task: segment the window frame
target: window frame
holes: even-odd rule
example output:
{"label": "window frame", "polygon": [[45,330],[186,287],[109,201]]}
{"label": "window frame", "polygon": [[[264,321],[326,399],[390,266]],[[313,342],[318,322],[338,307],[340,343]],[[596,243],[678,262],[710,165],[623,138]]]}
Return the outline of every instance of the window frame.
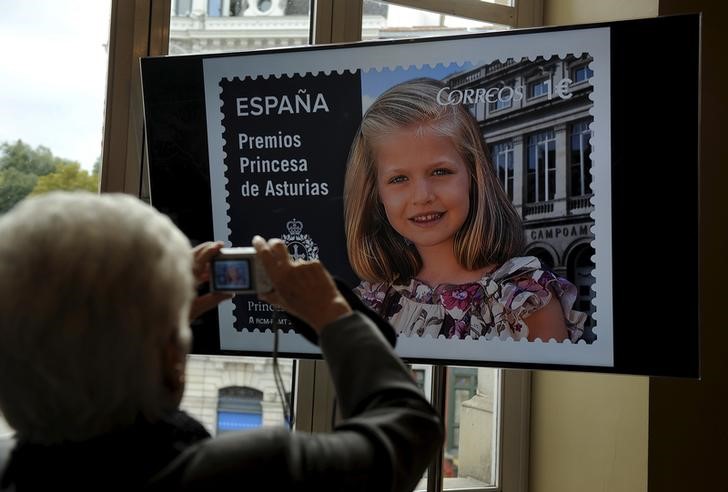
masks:
{"label": "window frame", "polygon": [[[258,427],[262,425],[263,421],[263,411],[262,404],[264,397],[263,391],[253,387],[247,386],[228,386],[219,388],[218,392],[216,414],[216,435],[237,430],[237,428],[225,428],[221,424],[221,417],[232,414],[236,415],[257,416],[257,425],[252,427]],[[236,395],[237,392],[243,393],[243,395]]]}
{"label": "window frame", "polygon": [[[589,66],[589,62],[585,63],[580,63],[571,67],[570,68],[570,75],[573,81],[573,84],[581,84],[588,83],[593,76],[593,70]],[[577,73],[583,70],[587,77],[577,81]]]}
{"label": "window frame", "polygon": [[[550,96],[552,82],[550,76],[545,76],[540,78],[534,79],[527,82],[527,98],[529,101]],[[535,94],[537,88],[541,88],[542,87],[546,90],[538,94]]]}
{"label": "window frame", "polygon": [[506,88],[511,88],[511,93],[515,93],[516,85],[517,82],[514,80],[501,85],[496,86],[499,88],[498,97],[496,101],[488,103],[488,114],[500,112],[508,110],[513,108],[513,104],[514,98],[510,97],[504,100],[500,96],[500,91]]}
{"label": "window frame", "polygon": [[[568,152],[569,156],[569,180],[568,197],[574,197],[585,196],[590,194],[591,177],[590,173],[592,165],[590,156],[591,150],[591,146],[590,142],[591,136],[590,119],[588,118],[571,122],[568,128],[569,146]],[[574,161],[574,138],[578,136],[579,142],[579,162]],[[576,193],[573,177],[575,167],[578,168],[579,180],[579,193]]]}
{"label": "window frame", "polygon": [[[494,167],[499,180],[501,183],[504,191],[510,200],[513,200],[515,181],[514,173],[515,171],[515,146],[512,138],[498,141],[490,145],[491,163]],[[501,158],[505,159],[505,163],[502,162]]]}
{"label": "window frame", "polygon": [[[532,204],[548,202],[554,200],[555,196],[555,186],[552,191],[550,184],[552,173],[555,181],[556,167],[556,137],[555,130],[549,127],[540,131],[530,134],[527,141],[526,177],[525,181],[526,187],[526,203]],[[533,184],[531,181],[531,158],[535,159],[534,164],[534,174]],[[543,149],[544,161],[542,165],[539,159],[539,151]],[[543,196],[541,196],[541,181],[543,180]],[[554,160],[549,158],[552,151],[554,154]],[[531,192],[533,192],[533,199],[531,199]]]}
{"label": "window frame", "polygon": [[[143,56],[158,56],[167,54],[173,0],[112,0],[107,86],[100,186],[101,192],[122,192],[148,199],[147,151],[144,135],[143,110],[139,58]],[[499,468],[496,472],[497,488],[467,489],[474,492],[480,490],[511,492],[526,492],[528,483],[528,436],[530,404],[530,371],[502,370],[498,429]],[[330,430],[336,419],[333,385],[325,363],[317,360],[300,360],[295,370],[296,398],[296,429],[311,432]],[[543,0],[514,0],[513,7],[482,2],[478,0],[455,0],[446,4],[438,0],[396,0],[389,3],[513,27],[530,27],[543,25]],[[312,0],[310,42],[316,44],[359,41],[361,37],[363,1],[347,0]],[[442,491],[441,452],[438,465],[437,460],[430,470],[427,491]],[[433,376],[433,402],[444,415],[445,385]]]}

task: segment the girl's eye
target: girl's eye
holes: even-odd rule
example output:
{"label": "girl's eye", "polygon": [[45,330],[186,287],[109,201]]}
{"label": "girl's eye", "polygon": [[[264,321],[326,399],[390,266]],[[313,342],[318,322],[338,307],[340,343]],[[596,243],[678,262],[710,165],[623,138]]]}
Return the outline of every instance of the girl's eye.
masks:
{"label": "girl's eye", "polygon": [[398,175],[393,177],[388,180],[388,184],[394,184],[404,182],[406,179],[406,177],[402,175]]}
{"label": "girl's eye", "polygon": [[433,171],[433,175],[436,176],[443,176],[452,174],[452,171],[446,168],[438,168]]}

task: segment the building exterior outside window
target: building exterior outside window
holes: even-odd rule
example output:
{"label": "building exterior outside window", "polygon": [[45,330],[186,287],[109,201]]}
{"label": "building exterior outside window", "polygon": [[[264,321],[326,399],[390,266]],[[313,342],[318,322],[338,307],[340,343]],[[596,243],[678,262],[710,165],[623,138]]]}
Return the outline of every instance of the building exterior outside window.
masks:
{"label": "building exterior outside window", "polygon": [[176,0],[173,12],[174,16],[186,16],[190,15],[192,6],[192,0]]}
{"label": "building exterior outside window", "polygon": [[219,389],[218,394],[217,429],[218,434],[225,432],[243,430],[262,426],[262,408],[263,392],[254,388],[246,387],[233,386]]}
{"label": "building exterior outside window", "polygon": [[[186,387],[181,408],[200,420],[209,432],[213,434],[246,427],[269,426],[282,426],[286,425],[281,403],[274,377],[272,359],[261,357],[240,357],[195,355],[188,358],[186,377]],[[293,360],[281,360],[279,364],[282,378],[286,383],[286,390],[290,389],[293,376]]]}

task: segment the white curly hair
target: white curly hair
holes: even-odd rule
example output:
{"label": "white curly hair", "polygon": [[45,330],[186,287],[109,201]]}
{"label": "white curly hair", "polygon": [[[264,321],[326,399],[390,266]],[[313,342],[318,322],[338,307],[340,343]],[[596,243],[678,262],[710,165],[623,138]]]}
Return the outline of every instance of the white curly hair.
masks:
{"label": "white curly hair", "polygon": [[54,192],[24,200],[0,219],[0,410],[21,439],[46,444],[87,439],[129,425],[141,417],[152,421],[178,406],[182,389],[171,389],[165,381],[168,362],[164,352],[174,343],[184,355],[189,348],[190,334],[188,315],[194,293],[190,242],[168,218],[132,196],[117,194],[98,195],[82,192]]}

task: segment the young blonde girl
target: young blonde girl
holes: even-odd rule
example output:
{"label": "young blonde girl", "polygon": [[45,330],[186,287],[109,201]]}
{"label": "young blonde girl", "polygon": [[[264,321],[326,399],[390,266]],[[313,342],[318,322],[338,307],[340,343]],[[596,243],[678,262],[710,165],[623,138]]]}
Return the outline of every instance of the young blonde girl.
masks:
{"label": "young blonde girl", "polygon": [[374,102],[365,114],[350,151],[345,180],[345,214],[348,255],[353,268],[362,281],[357,291],[366,303],[390,321],[400,335],[487,338],[579,340],[587,315],[571,309],[577,295],[574,285],[544,269],[535,257],[519,257],[524,247],[521,219],[503,190],[488,159],[478,124],[463,105],[450,103],[449,90],[442,82],[431,79],[414,79],[390,88]]}

